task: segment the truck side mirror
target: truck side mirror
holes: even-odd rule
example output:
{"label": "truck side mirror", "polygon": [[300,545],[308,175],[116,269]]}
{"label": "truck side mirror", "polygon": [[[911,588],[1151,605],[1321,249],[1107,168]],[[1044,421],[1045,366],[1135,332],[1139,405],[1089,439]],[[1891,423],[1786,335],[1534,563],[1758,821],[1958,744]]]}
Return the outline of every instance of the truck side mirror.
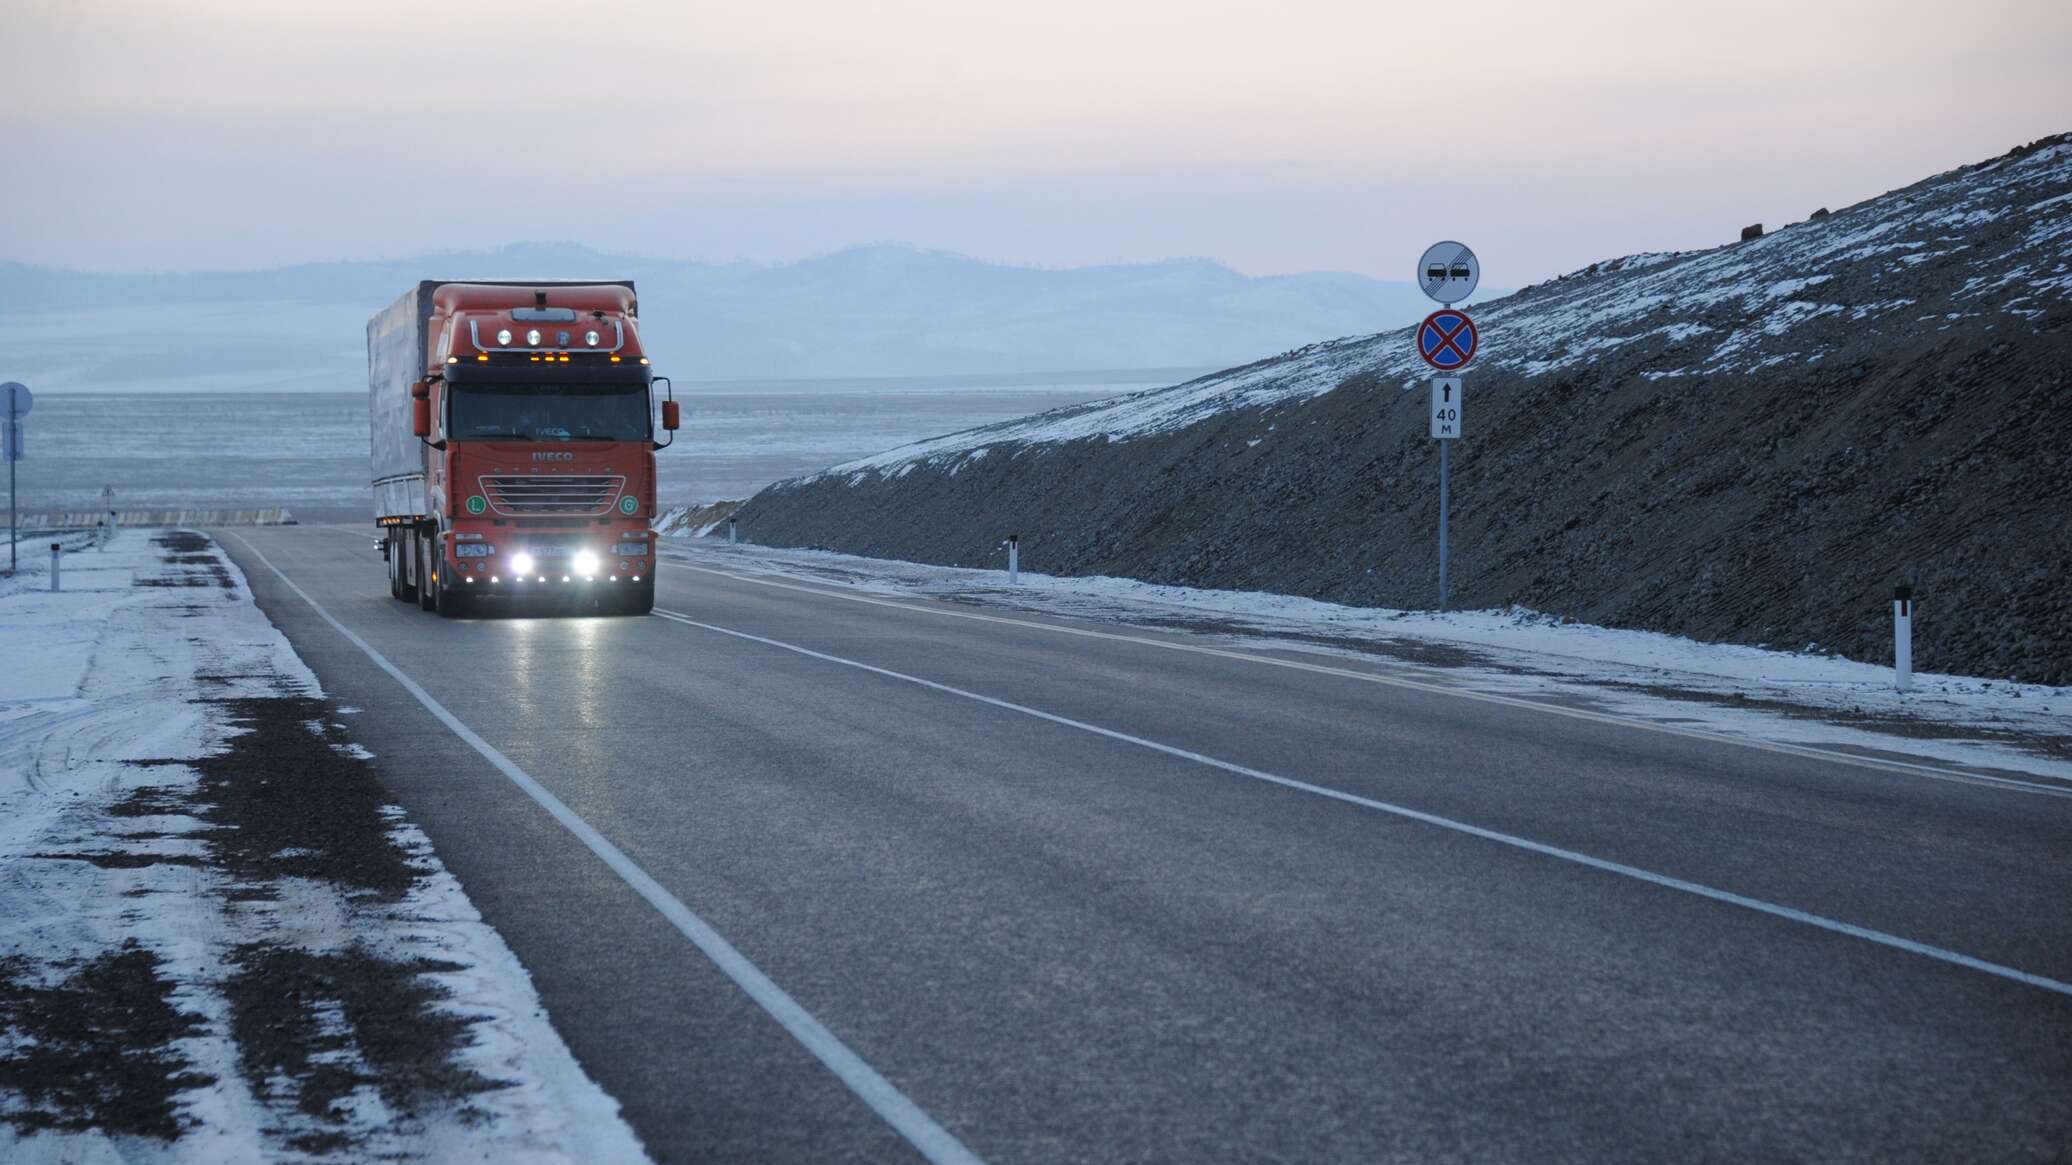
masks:
{"label": "truck side mirror", "polygon": [[661,428],[672,433],[670,442],[652,442],[653,448],[658,450],[669,447],[673,442],[673,432],[678,428],[680,419],[677,402],[673,400],[673,384],[668,377],[657,376],[652,378],[653,383],[663,386],[665,398],[661,405]]}
{"label": "truck side mirror", "polygon": [[421,396],[412,401],[412,423],[414,435],[420,438],[427,438],[431,431],[431,407],[429,399]]}

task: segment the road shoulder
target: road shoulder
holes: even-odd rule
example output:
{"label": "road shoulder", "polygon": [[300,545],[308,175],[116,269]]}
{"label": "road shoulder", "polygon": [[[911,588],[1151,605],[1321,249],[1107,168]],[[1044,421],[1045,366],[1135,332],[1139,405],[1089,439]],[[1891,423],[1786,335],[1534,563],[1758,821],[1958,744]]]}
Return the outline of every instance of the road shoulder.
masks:
{"label": "road shoulder", "polygon": [[524,969],[387,793],[350,727],[357,710],[336,705],[256,606],[240,570],[205,536],[181,531],[123,531],[108,548],[68,558],[63,593],[19,591],[0,599],[0,633],[32,666],[12,671],[0,709],[0,1051],[0,1157],[22,1161],[439,1160],[461,1152],[502,1161],[644,1161],[614,1101],[585,1076],[549,1023]]}

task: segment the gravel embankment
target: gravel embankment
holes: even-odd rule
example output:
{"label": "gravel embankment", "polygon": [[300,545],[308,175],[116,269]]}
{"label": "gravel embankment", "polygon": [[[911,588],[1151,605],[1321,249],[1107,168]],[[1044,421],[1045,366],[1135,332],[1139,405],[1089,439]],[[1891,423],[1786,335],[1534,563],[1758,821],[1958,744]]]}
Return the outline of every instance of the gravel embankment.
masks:
{"label": "gravel embankment", "polygon": [[[2072,427],[2072,141],[2057,139],[1733,248],[1604,264],[1477,309],[1489,355],[1470,376],[1465,438],[1453,449],[1453,603],[1466,607],[1526,606],[1599,624],[1890,661],[1890,599],[1895,583],[1917,587],[1916,664],[1939,671],[2072,684],[2072,460],[2064,453]],[[738,511],[744,539],[957,566],[999,562],[1001,537],[1018,531],[1028,569],[1292,594],[1352,604],[1421,607],[1436,601],[1436,454],[1406,332],[1331,343],[1168,390],[938,440],[763,490]]]}

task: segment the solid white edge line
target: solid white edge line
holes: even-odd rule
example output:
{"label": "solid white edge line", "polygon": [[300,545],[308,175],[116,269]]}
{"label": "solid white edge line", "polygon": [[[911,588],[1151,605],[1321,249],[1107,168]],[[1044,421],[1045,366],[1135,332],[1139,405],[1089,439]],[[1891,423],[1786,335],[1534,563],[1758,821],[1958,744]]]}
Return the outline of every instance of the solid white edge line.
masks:
{"label": "solid white edge line", "polygon": [[[1110,640],[1335,676],[1588,721],[1870,769],[1902,773],[1957,783],[1987,786],[2072,799],[2072,786],[2046,784],[1982,773],[1970,773],[1908,762],[1855,756],[1810,746],[1745,738],[1580,709],[1562,707],[1524,698],[1453,688],[1442,685],[1307,662],[1139,636],[938,607],[844,592],[824,586],[811,586],[675,561],[681,568],[757,585],[937,616],[1003,624],[1061,634]],[[697,553],[671,547],[681,554]]]}
{"label": "solid white edge line", "polygon": [[430,713],[557,820],[691,942],[859,1098],[929,1161],[954,1165],[981,1165],[979,1158],[858,1055],[712,927],[541,784],[457,718],[423,688],[356,633],[346,627],[241,535],[227,530],[324,621],[398,683]]}
{"label": "solid white edge line", "polygon": [[705,623],[677,612],[657,609],[656,617],[859,670],[1050,722],[1274,785],[1385,813],[1515,848],[1904,951],[2071,997],[2072,984],[1910,939],[1728,891],[1402,806],[1283,776],[942,683],[758,635]]}

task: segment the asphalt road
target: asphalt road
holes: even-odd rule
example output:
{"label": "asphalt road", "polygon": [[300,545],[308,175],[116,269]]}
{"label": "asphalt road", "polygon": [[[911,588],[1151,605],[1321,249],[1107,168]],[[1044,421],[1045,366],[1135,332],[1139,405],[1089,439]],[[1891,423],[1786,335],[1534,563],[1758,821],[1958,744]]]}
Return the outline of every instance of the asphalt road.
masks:
{"label": "asphalt road", "polygon": [[2072,798],[1733,745],[1392,683],[1387,663],[1199,650],[1202,640],[939,604],[864,602],[816,586],[677,566],[663,570],[657,617],[444,620],[390,599],[368,530],[305,525],[222,536],[265,608],[340,704],[402,804],[534,975],[544,1003],[587,1071],[617,1098],[656,1160],[1317,1161],[2066,1160],[2072,1144]]}

